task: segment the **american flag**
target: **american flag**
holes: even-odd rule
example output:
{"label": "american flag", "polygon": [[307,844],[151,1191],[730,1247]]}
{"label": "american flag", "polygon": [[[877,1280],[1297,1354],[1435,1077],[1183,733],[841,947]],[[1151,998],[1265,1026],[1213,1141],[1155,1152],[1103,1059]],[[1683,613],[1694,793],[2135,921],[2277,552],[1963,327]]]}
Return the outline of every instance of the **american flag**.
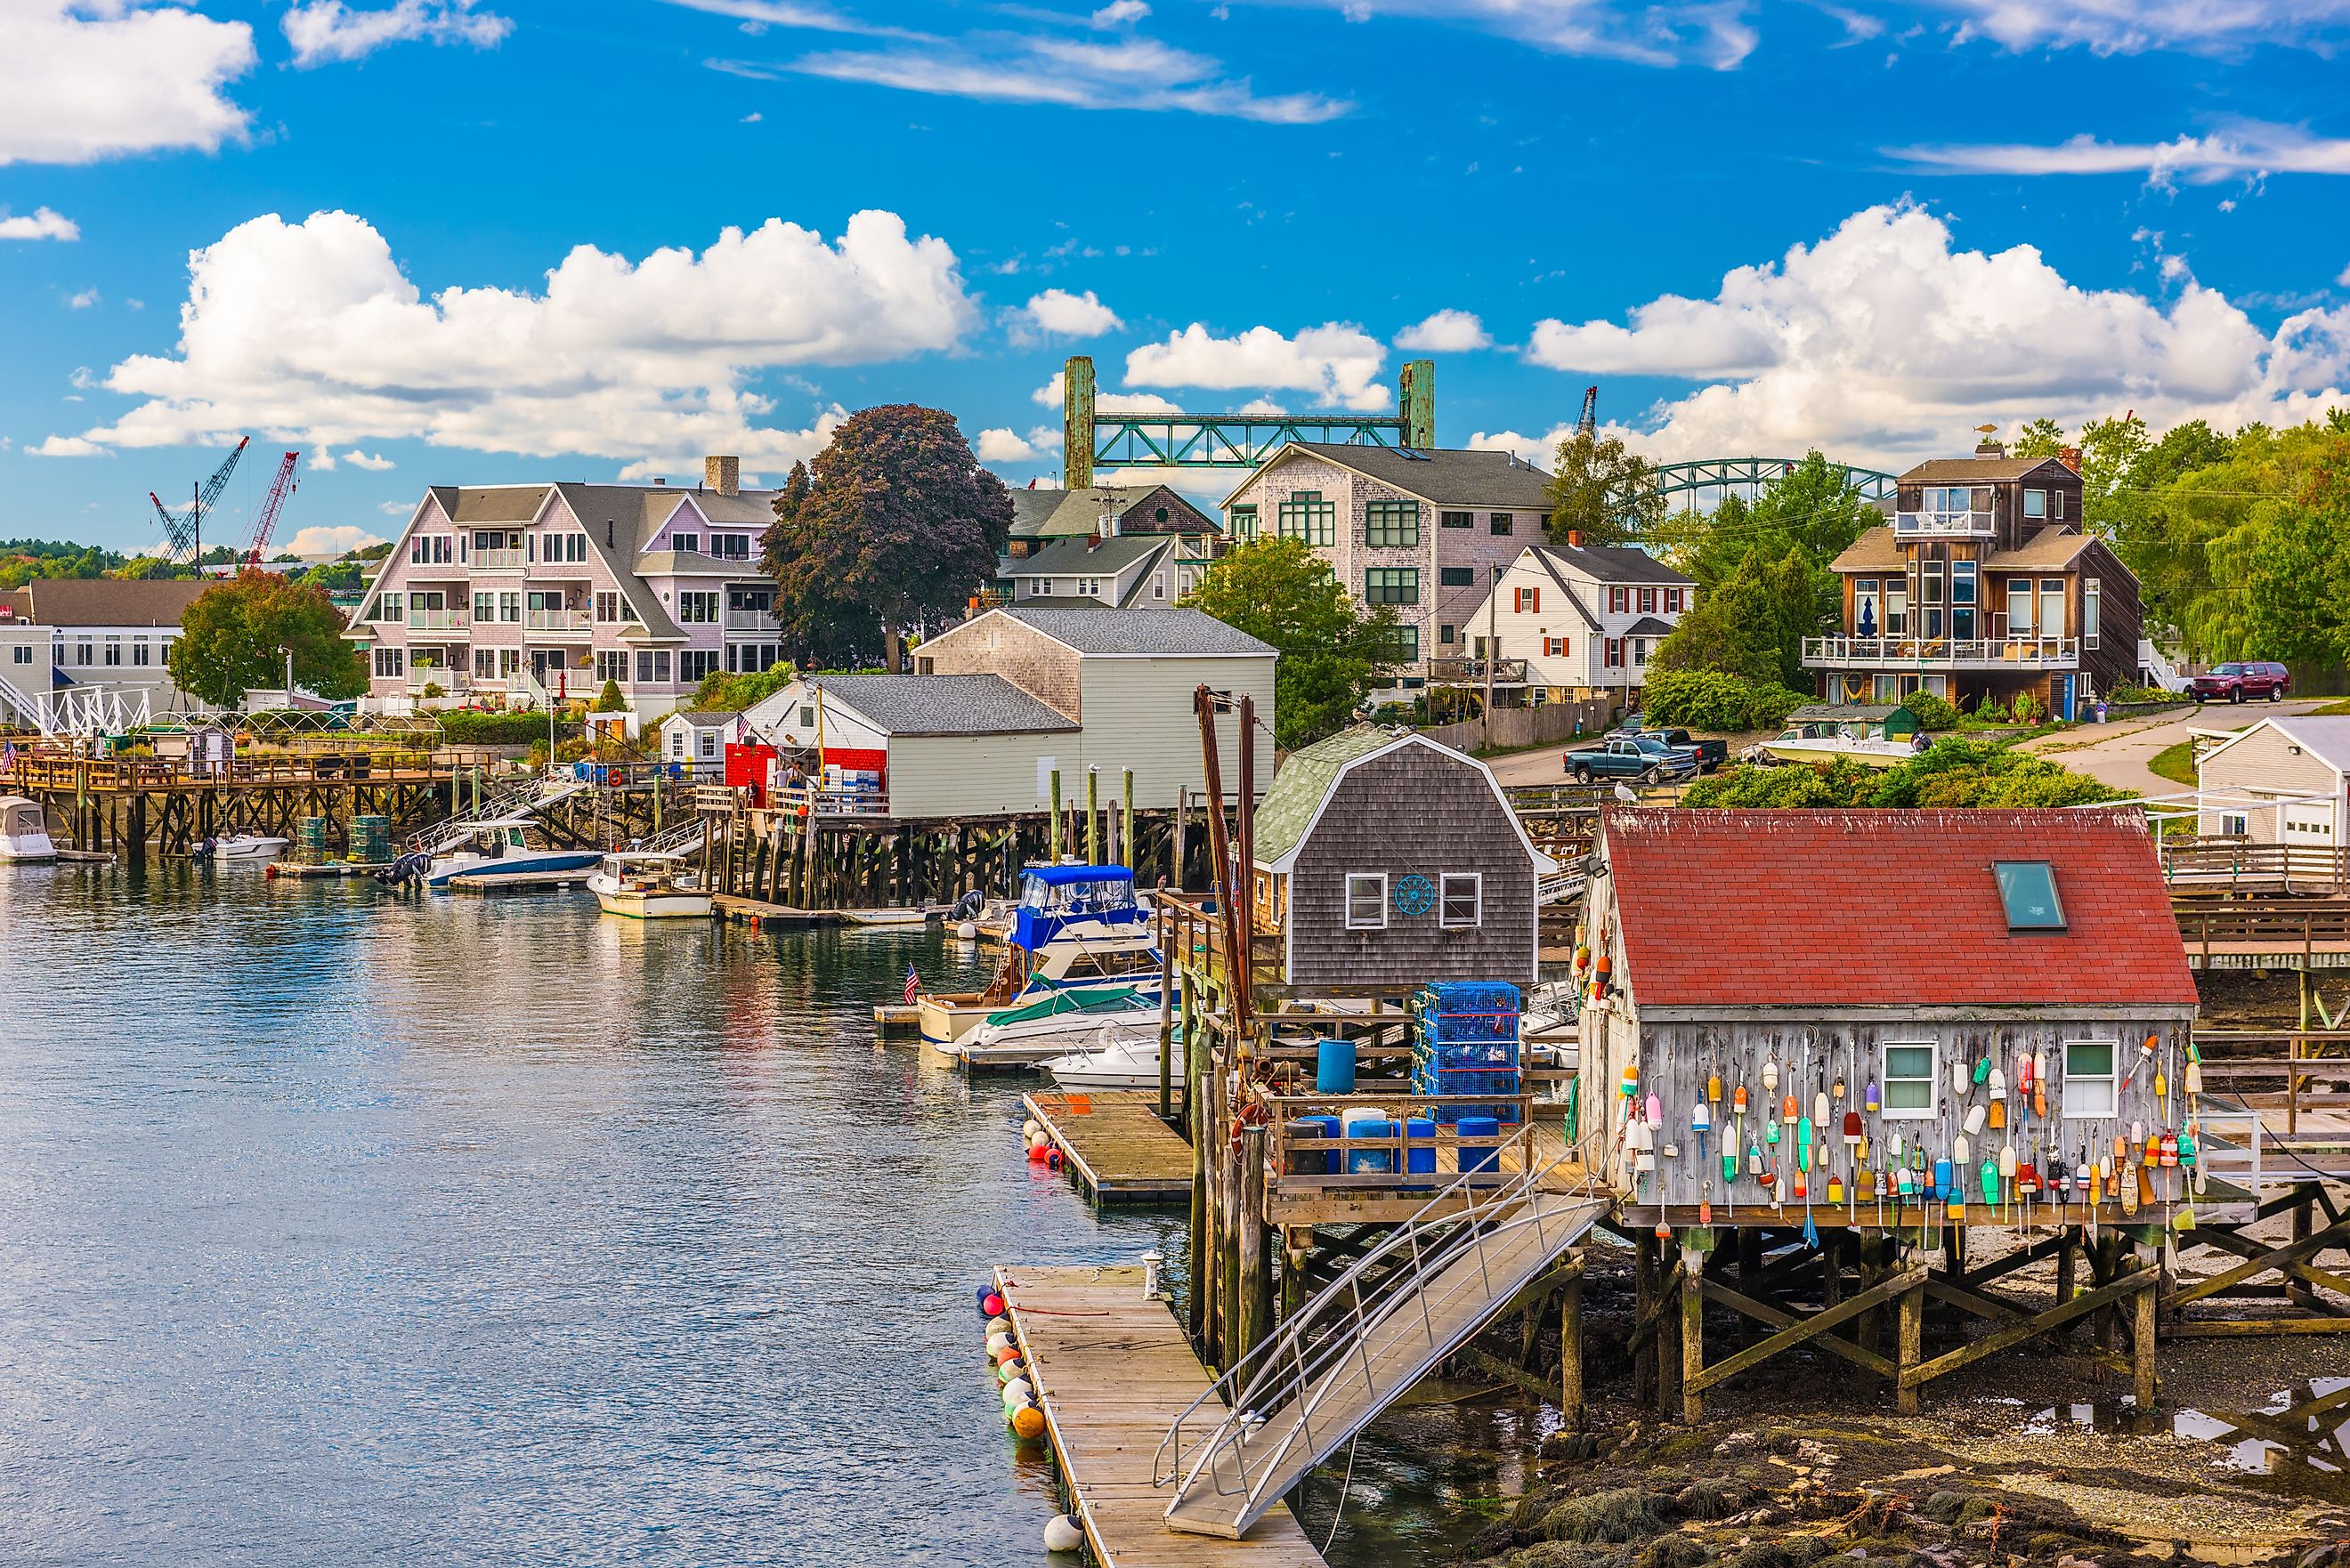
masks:
{"label": "american flag", "polygon": [[745,716],[738,712],[735,722],[735,744],[746,744],[750,736],[750,729]]}
{"label": "american flag", "polygon": [[905,981],[903,997],[905,1004],[911,1005],[915,1002],[920,989],[920,981],[917,971],[913,964],[910,963]]}

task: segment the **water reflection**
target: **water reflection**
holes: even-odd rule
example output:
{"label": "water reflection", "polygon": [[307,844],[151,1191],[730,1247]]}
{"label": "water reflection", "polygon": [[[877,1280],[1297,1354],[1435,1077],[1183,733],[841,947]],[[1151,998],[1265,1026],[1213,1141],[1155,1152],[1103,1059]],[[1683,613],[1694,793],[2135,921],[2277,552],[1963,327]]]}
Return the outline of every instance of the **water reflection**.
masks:
{"label": "water reflection", "polygon": [[2043,1408],[2026,1420],[2021,1430],[2027,1436],[2053,1436],[2068,1427],[2102,1431],[2159,1431],[2214,1444],[2229,1467],[2241,1473],[2269,1478],[2285,1494],[2334,1502],[2350,1502],[2350,1460],[2345,1460],[2345,1443],[2350,1443],[2350,1377],[2318,1377],[2278,1392],[2258,1409],[2237,1412],[2206,1412],[2193,1407],[2142,1416],[2130,1401],[2078,1403]]}

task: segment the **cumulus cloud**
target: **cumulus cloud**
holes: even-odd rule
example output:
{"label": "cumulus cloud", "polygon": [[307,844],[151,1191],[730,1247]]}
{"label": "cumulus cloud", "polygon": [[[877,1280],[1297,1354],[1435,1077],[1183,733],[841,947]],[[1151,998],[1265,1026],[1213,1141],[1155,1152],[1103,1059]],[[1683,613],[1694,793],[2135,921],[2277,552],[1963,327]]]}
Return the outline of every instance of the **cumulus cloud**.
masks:
{"label": "cumulus cloud", "polygon": [[1150,15],[1151,7],[1142,0],[1112,0],[1111,4],[1107,5],[1093,12],[1089,19],[1091,25],[1097,28],[1109,28],[1139,22]]}
{"label": "cumulus cloud", "polygon": [[[312,525],[297,531],[284,545],[286,552],[303,556],[344,556],[358,550],[385,544],[387,539],[355,525]],[[393,504],[404,514],[408,508],[406,504]]]}
{"label": "cumulus cloud", "polygon": [[355,467],[369,472],[381,472],[390,470],[396,466],[394,460],[379,455],[370,455],[355,449],[345,454],[344,460]]}
{"label": "cumulus cloud", "polygon": [[47,206],[40,206],[31,214],[10,215],[0,207],[0,240],[55,240],[71,242],[80,238],[78,224]]}
{"label": "cumulus cloud", "polygon": [[1400,350],[1424,352],[1456,352],[1482,349],[1491,346],[1492,339],[1477,314],[1446,307],[1438,311],[1396,336],[1395,346]]}
{"label": "cumulus cloud", "polygon": [[68,308],[78,311],[90,308],[99,303],[101,296],[96,287],[88,287],[72,294],[66,300]]}
{"label": "cumulus cloud", "polygon": [[712,450],[740,453],[749,465],[808,456],[820,430],[782,431],[761,422],[775,405],[752,385],[765,369],[874,363],[953,346],[977,317],[946,242],[910,236],[898,215],[873,210],[852,216],[837,241],[774,218],[750,233],[729,227],[706,250],[661,249],[636,261],[581,244],[547,273],[543,291],[450,286],[427,297],[394,261],[388,239],[358,216],[332,211],[290,224],[273,213],[249,221],[191,256],[191,285],[174,354],[135,356],[111,368],[104,386],[140,401],[110,425],[81,432],[89,442],[137,446],[204,442],[246,430],[315,446],[396,439],[535,456],[571,453],[673,461]]}
{"label": "cumulus cloud", "polygon": [[136,0],[11,0],[0,8],[0,161],[79,164],[111,156],[181,148],[212,150],[245,135],[249,116],[224,95],[226,88],[255,64],[252,30],[244,22],[218,21],[177,6],[151,6]]}
{"label": "cumulus cloud", "polygon": [[2258,45],[2314,45],[2329,48],[2350,20],[2350,0],[2237,0],[2216,5],[2208,0],[2084,0],[2057,5],[2046,0],[1937,0],[1939,7],[1960,17],[1959,38],[1986,37],[2013,49],[2039,47],[2083,47],[2101,54],[2135,53],[2168,47],[2212,52]]}
{"label": "cumulus cloud", "polygon": [[1032,296],[1022,309],[1022,327],[1032,333],[1070,337],[1090,337],[1122,328],[1124,324],[1112,309],[1101,302],[1092,289],[1076,296],[1055,286]]}
{"label": "cumulus cloud", "polygon": [[348,6],[339,0],[303,0],[286,14],[280,26],[294,52],[294,64],[299,67],[359,59],[390,44],[422,40],[442,45],[461,44],[481,48],[494,47],[512,32],[515,24],[505,16],[474,9],[475,0],[400,0],[388,8],[370,9]]}
{"label": "cumulus cloud", "polygon": [[2068,427],[2132,407],[2158,426],[2199,416],[2231,426],[2253,419],[2295,423],[2340,400],[2350,379],[2350,306],[2298,309],[2265,333],[2238,306],[2181,269],[2165,300],[2071,284],[2028,244],[1992,254],[1955,248],[1946,222],[1905,203],[1862,210],[1817,244],[1794,245],[1778,261],[1732,270],[1710,300],[1667,296],[1631,310],[1626,323],[1544,321],[1535,328],[1528,358],[1561,371],[1669,377],[1705,384],[1657,403],[1639,422],[1638,444],[1660,458],[1799,452],[1814,444],[1846,459],[1893,459],[1954,450],[1980,422],[2011,426],[2045,415]]}
{"label": "cumulus cloud", "polygon": [[2145,173],[2148,183],[2166,188],[2177,182],[2209,183],[2231,177],[2292,173],[2350,174],[2350,139],[2314,137],[2302,127],[2241,120],[2204,137],[2183,135],[2160,143],[2115,143],[2082,134],[2058,144],[1945,144],[1886,150],[1892,155],[1923,167],[1956,172],[2019,175]]}
{"label": "cumulus cloud", "polygon": [[1024,436],[1008,428],[993,428],[981,431],[975,453],[981,462],[1011,464],[1035,461],[1060,449],[1062,442],[1061,431],[1039,425]]}
{"label": "cumulus cloud", "polygon": [[[1097,390],[1096,400],[1097,412],[1114,414],[1134,414],[1173,413],[1180,410],[1180,404],[1154,394]],[[1047,382],[1032,393],[1032,400],[1041,406],[1062,408],[1065,403],[1066,372],[1056,370]]]}
{"label": "cumulus cloud", "polygon": [[24,449],[28,455],[49,457],[86,457],[112,455],[106,447],[83,438],[52,435],[39,442]]}
{"label": "cumulus cloud", "polygon": [[1384,347],[1356,325],[1333,322],[1284,336],[1270,327],[1257,326],[1232,337],[1219,337],[1196,321],[1161,342],[1141,346],[1128,355],[1125,379],[1130,385],[1301,391],[1326,404],[1368,411],[1390,405],[1393,396],[1378,380],[1385,356]]}

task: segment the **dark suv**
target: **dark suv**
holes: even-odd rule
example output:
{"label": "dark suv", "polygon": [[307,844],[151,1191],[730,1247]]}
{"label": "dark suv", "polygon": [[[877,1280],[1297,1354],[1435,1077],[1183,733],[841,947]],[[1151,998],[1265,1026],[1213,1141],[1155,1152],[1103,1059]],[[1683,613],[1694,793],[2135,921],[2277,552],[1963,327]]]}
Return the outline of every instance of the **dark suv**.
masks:
{"label": "dark suv", "polygon": [[2226,662],[2193,678],[2189,693],[2199,701],[2226,701],[2238,703],[2257,696],[2278,701],[2289,695],[2291,677],[2286,666],[2280,662]]}

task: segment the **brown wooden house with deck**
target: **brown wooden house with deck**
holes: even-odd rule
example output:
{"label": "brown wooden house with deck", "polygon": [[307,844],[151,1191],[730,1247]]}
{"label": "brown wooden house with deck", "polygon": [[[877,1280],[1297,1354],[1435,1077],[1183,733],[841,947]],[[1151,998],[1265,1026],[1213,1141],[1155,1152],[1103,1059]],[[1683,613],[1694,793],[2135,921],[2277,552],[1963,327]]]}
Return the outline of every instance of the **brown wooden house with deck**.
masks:
{"label": "brown wooden house with deck", "polygon": [[1985,701],[2007,706],[2021,692],[2050,713],[2070,717],[2093,698],[2139,679],[2142,612],[2137,580],[2103,539],[2084,530],[2082,482],[2073,452],[2063,458],[2008,458],[1998,443],[1985,443],[1971,458],[1928,461],[1900,475],[1893,520],[1865,534],[1831,564],[1843,582],[1843,630],[1804,641],[1804,662],[1818,673],[1820,695],[1839,703],[1889,703],[1923,690],[1969,708]]}

